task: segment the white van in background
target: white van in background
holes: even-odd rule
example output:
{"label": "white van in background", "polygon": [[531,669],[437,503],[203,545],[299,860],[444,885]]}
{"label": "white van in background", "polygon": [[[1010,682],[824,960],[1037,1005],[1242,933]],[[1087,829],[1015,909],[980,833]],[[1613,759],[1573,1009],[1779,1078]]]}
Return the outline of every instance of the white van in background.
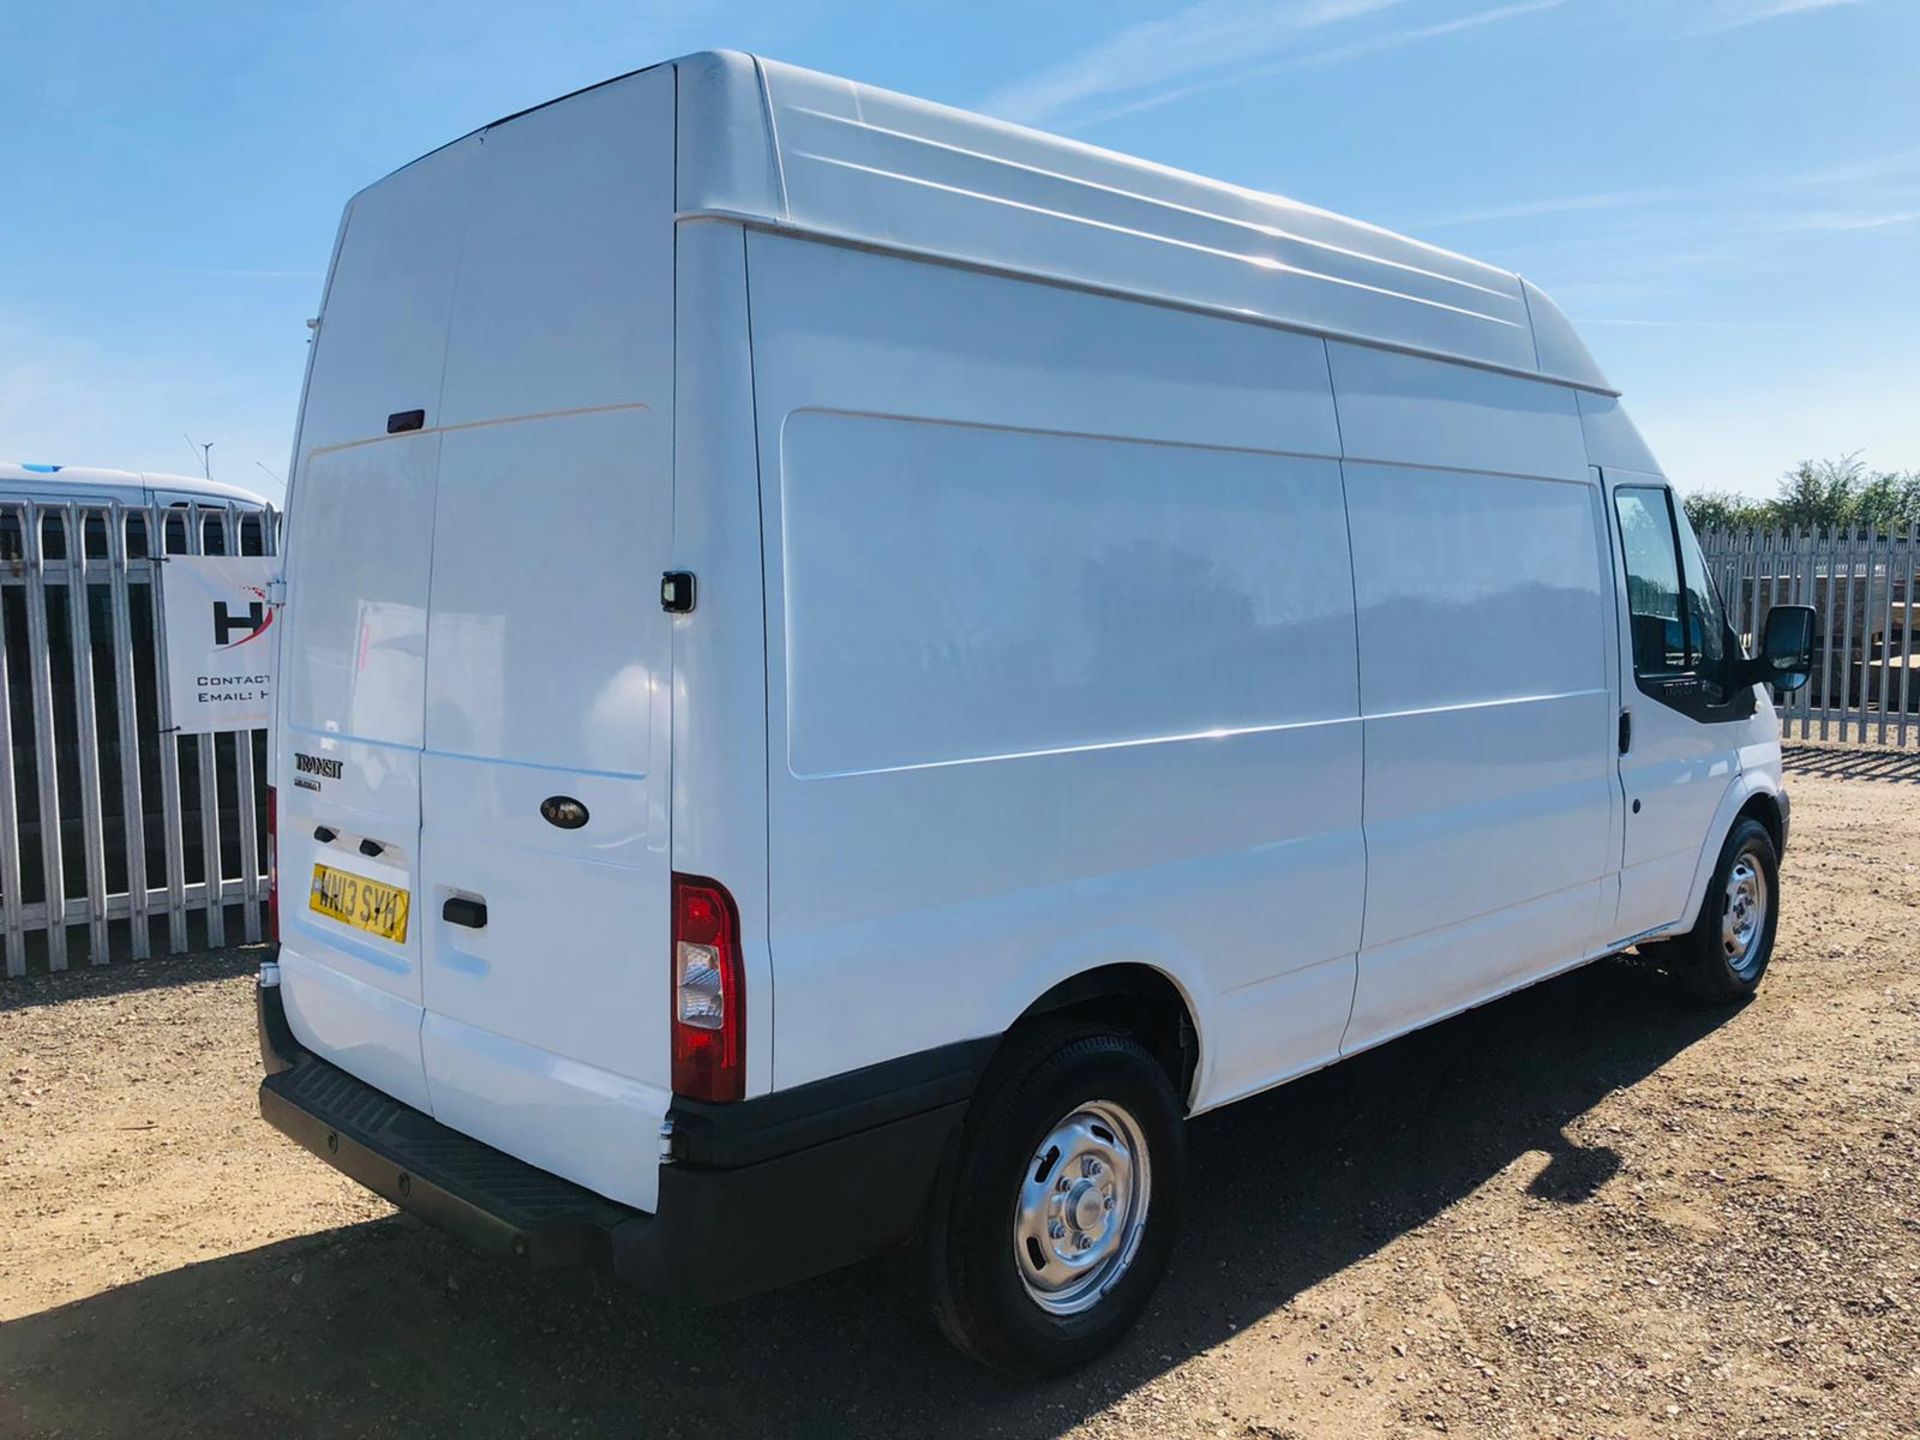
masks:
{"label": "white van in background", "polygon": [[116,501],[132,507],[150,504],[220,506],[232,503],[245,510],[259,510],[268,503],[262,496],[245,488],[206,478],[47,463],[0,462],[0,501],[33,500],[44,505],[69,501],[98,506]]}
{"label": "white van in background", "polygon": [[[115,503],[136,511],[156,504],[168,511],[166,547],[179,552],[188,549],[188,518],[196,506],[200,516],[230,511],[241,551],[262,555],[271,547],[267,500],[252,490],[208,478],[49,463],[0,462],[0,561],[19,560],[26,556],[22,512],[8,508],[30,502],[47,511],[74,504],[94,512],[86,522],[103,554],[105,509]],[[219,553],[226,543],[224,526],[203,527],[202,542],[210,553]],[[146,544],[144,530],[136,529],[130,545]],[[64,558],[63,539],[55,538],[53,554]],[[31,663],[24,651],[14,657],[20,665]]]}
{"label": "white van in background", "polygon": [[1769,961],[1788,814],[1767,682],[1798,684],[1810,663],[1811,612],[1776,607],[1760,661],[1744,659],[1667,483],[1568,322],[1516,276],[1313,208],[741,54],[703,54],[629,75],[475,132],[356,195],[343,218],[310,363],[292,473],[276,755],[279,949],[259,988],[266,1119],[393,1202],[531,1264],[600,1259],[647,1288],[714,1299],[789,1281],[921,1238],[942,1326],[973,1355],[1032,1373],[1071,1367],[1113,1342],[1137,1316],[1163,1269],[1183,1205],[1183,1120],[1590,960],[1653,940],[1691,989],[1718,1001],[1749,995]]}

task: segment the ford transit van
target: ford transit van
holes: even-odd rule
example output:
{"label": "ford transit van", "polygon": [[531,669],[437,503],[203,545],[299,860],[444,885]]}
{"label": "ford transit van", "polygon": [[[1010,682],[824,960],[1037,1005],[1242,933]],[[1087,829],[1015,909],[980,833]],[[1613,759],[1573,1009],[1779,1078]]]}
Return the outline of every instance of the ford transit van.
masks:
{"label": "ford transit van", "polygon": [[274,786],[278,949],[259,986],[266,1119],[394,1203],[529,1266],[599,1263],[656,1292],[719,1300],[917,1244],[944,1331],[974,1356],[1032,1374],[1069,1368],[1111,1344],[1139,1314],[1166,1263],[1183,1208],[1184,1121],[1598,957],[1653,945],[1686,988],[1721,1003],[1750,995],[1769,963],[1789,816],[1769,687],[1805,679],[1811,613],[1778,606],[1748,659],[1667,480],[1562,313],[1516,275],[1304,205],[754,57],[706,53],[632,74],[481,129],[376,182],[346,206],[316,327],[291,474]]}

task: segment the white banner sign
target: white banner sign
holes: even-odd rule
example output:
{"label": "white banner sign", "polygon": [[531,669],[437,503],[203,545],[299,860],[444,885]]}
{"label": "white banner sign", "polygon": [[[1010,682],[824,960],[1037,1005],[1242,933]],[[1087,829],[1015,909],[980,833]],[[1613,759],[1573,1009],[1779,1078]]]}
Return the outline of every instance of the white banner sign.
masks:
{"label": "white banner sign", "polygon": [[280,562],[274,557],[221,557],[170,555],[165,562],[163,579],[166,652],[172,728],[182,733],[246,730],[268,726],[271,718],[276,640],[272,629],[277,611],[268,602],[268,586]]}

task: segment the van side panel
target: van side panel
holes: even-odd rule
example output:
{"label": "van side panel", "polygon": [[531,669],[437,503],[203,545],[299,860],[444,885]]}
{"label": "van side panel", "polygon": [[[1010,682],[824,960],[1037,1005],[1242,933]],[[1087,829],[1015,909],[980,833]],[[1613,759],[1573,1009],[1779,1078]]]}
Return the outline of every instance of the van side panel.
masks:
{"label": "van side panel", "polygon": [[1371,869],[1356,1002],[1346,1048],[1358,1048],[1585,956],[1612,863],[1612,695],[1607,661],[1612,614],[1594,498],[1573,393],[1558,387],[1360,347],[1329,346],[1348,460],[1345,471],[1353,540],[1366,752],[1365,823]]}
{"label": "van side panel", "polygon": [[998,1033],[1057,980],[1106,963],[1137,962],[1166,971],[1189,995],[1202,1031],[1201,1106],[1332,1058],[1349,1008],[1364,875],[1351,588],[1329,384],[1320,341],[1127,302],[753,232],[748,247],[768,566],[771,942],[777,976],[775,1082],[783,1087],[962,1038]]}
{"label": "van side panel", "polygon": [[[1226,311],[1532,369],[1538,358],[1519,280],[1507,272],[1296,202],[1253,192],[980,116],[773,62],[762,62],[785,218],[797,225],[993,266],[1210,305]],[[754,203],[753,194],[729,174],[715,199]]]}

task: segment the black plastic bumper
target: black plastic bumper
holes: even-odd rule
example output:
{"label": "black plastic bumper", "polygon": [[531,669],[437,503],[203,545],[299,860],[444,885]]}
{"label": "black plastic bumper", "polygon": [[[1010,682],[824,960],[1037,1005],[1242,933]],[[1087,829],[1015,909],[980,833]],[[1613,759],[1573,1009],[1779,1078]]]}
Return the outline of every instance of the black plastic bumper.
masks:
{"label": "black plastic bumper", "polygon": [[[923,1216],[941,1160],[953,1140],[993,1040],[963,1042],[737,1104],[712,1106],[678,1100],[671,1111],[673,1160],[661,1166],[657,1208],[652,1215],[621,1205],[452,1130],[305,1050],[291,1033],[277,984],[258,987],[259,1035],[267,1075],[259,1089],[262,1116],[296,1142],[388,1200],[488,1252],[534,1268],[607,1263],[623,1278],[652,1293],[703,1301],[727,1299],[799,1280],[895,1247],[910,1238]],[[608,1143],[656,1143],[648,1137],[609,1137]]]}

